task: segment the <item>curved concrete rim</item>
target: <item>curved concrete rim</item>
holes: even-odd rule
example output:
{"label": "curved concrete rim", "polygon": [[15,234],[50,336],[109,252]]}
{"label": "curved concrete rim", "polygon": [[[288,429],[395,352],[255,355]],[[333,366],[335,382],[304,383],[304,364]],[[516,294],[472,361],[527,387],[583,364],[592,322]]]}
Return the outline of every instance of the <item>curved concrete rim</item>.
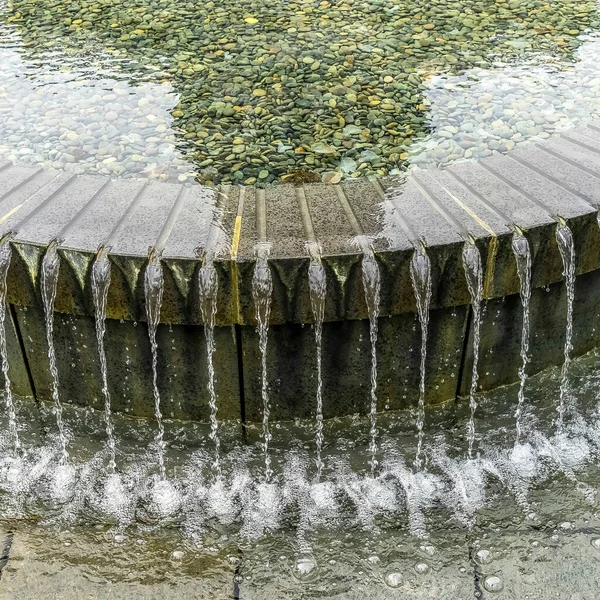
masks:
{"label": "curved concrete rim", "polygon": [[381,316],[416,311],[409,276],[409,262],[414,251],[426,250],[431,260],[433,289],[432,308],[469,304],[469,295],[462,271],[462,245],[470,240],[478,245],[485,267],[484,298],[493,298],[518,293],[519,284],[511,248],[512,234],[522,232],[529,238],[533,257],[533,287],[543,287],[562,280],[562,265],[553,231],[560,221],[572,228],[576,245],[577,275],[600,268],[597,208],[600,204],[600,123],[592,123],[537,145],[475,162],[458,163],[442,170],[413,170],[401,186],[391,180],[361,181],[338,184],[281,185],[268,189],[242,188],[209,189],[204,186],[109,179],[97,176],[46,172],[5,163],[0,165],[0,237],[9,235],[16,254],[9,275],[9,302],[20,306],[40,305],[39,271],[44,250],[54,242],[67,268],[62,268],[56,311],[67,313],[93,315],[88,272],[100,248],[107,253],[114,267],[107,314],[110,318],[145,320],[142,272],[151,252],[160,256],[165,273],[165,300],[161,322],[200,324],[196,275],[199,266],[211,260],[220,278],[217,324],[255,324],[251,287],[257,246],[267,246],[274,282],[272,323],[312,323],[306,272],[311,261],[321,261],[327,274],[326,321],[367,318],[360,267],[365,247],[372,248],[381,268]]}

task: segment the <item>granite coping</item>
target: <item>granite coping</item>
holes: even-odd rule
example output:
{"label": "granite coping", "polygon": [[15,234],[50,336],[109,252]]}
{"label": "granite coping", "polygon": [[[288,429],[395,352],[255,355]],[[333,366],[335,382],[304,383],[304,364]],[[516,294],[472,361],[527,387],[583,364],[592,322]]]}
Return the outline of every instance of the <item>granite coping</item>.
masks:
{"label": "granite coping", "polygon": [[9,275],[8,301],[20,306],[40,305],[40,266],[46,247],[56,241],[62,262],[56,307],[59,312],[93,315],[89,272],[99,250],[107,252],[113,266],[107,316],[133,320],[144,319],[143,271],[151,253],[160,255],[165,273],[165,292],[161,322],[201,324],[196,271],[209,260],[216,266],[219,281],[217,324],[255,324],[252,285],[257,245],[267,243],[274,286],[272,323],[312,322],[307,273],[311,261],[321,261],[327,275],[326,321],[365,318],[368,314],[361,281],[361,264],[365,247],[373,249],[382,275],[381,316],[416,311],[410,280],[409,266],[413,252],[427,251],[432,264],[432,309],[469,304],[469,296],[462,269],[462,246],[473,242],[479,247],[485,267],[484,297],[495,298],[518,292],[519,284],[511,248],[512,235],[525,233],[532,249],[534,288],[562,281],[562,265],[555,238],[557,223],[567,224],[573,231],[578,275],[600,268],[600,230],[597,224],[600,188],[600,123],[591,123],[533,146],[517,149],[506,155],[494,155],[477,162],[466,161],[441,169],[415,169],[401,179],[361,180],[335,184],[282,185],[270,188],[231,187],[209,188],[196,184],[177,184],[139,180],[112,180],[105,177],[52,172],[0,162],[0,236],[8,236],[15,251]]}

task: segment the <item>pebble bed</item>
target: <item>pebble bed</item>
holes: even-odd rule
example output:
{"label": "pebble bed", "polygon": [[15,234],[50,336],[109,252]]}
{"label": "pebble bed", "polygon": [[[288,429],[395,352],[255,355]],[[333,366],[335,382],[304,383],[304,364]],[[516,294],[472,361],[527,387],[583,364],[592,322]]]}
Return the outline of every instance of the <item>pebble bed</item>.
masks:
{"label": "pebble bed", "polygon": [[600,25],[596,1],[418,0],[409,2],[330,0],[276,2],[236,0],[200,3],[167,0],[115,1],[15,0],[0,6],[0,155],[16,162],[128,177],[146,176],[169,180],[267,185],[280,182],[339,181],[346,178],[402,173],[410,165],[436,165],[505,151],[598,116],[600,43],[593,33]]}

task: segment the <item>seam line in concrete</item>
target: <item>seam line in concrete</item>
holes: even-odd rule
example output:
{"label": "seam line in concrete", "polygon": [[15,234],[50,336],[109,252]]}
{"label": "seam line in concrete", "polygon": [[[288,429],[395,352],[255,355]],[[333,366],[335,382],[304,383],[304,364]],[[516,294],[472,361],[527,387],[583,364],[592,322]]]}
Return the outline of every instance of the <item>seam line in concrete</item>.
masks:
{"label": "seam line in concrete", "polygon": [[102,247],[108,248],[109,250],[113,239],[117,236],[141,203],[144,195],[149,187],[150,183],[147,180],[137,193],[125,212],[120,217],[108,235]]}
{"label": "seam line in concrete", "polygon": [[38,397],[34,379],[29,362],[28,358],[22,333],[21,332],[15,306],[12,304],[8,304],[9,309],[14,326],[17,339],[30,386],[34,399],[38,400]]}
{"label": "seam line in concrete", "polygon": [[400,208],[395,201],[398,191],[393,188],[388,195],[379,181],[369,179],[370,182],[382,201],[382,204],[388,206],[392,213],[396,215],[400,226],[411,244],[413,245],[414,249],[421,251],[425,245],[416,232],[412,225],[405,216]]}
{"label": "seam line in concrete", "polygon": [[33,218],[39,214],[54,198],[64,191],[76,180],[77,176],[76,175],[72,175],[64,182],[41,203],[35,208],[22,220],[18,223],[18,227],[21,227],[28,222]]}
{"label": "seam line in concrete", "polygon": [[575,145],[577,145],[595,154],[600,154],[600,150],[593,146],[589,145],[582,141],[571,137],[571,136],[566,133],[561,134],[562,138]]}
{"label": "seam line in concrete", "polygon": [[98,190],[94,193],[89,201],[85,203],[81,209],[69,220],[56,237],[57,239],[62,241],[71,227],[77,224],[94,204],[99,199],[103,196],[103,193],[111,183],[111,180],[106,180]]}
{"label": "seam line in concrete", "polygon": [[24,186],[29,183],[37,177],[44,172],[43,169],[38,169],[31,175],[21,182],[16,185],[6,192],[0,197],[0,202],[2,202]]}
{"label": "seam line in concrete", "polygon": [[313,225],[312,219],[307,200],[305,191],[303,186],[297,186],[295,189],[295,193],[299,208],[304,232],[309,243],[317,243],[317,241]]}
{"label": "seam line in concrete", "polygon": [[180,189],[176,199],[171,208],[167,219],[161,231],[154,247],[157,252],[158,256],[160,256],[166,247],[168,240],[174,228],[189,192],[190,188],[184,187],[182,186]]}
{"label": "seam line in concrete", "polygon": [[544,211],[555,220],[559,221],[559,215],[554,213],[543,203],[524,190],[520,189],[518,186],[484,162],[484,161],[478,163],[491,174],[508,186],[514,191],[525,199],[525,200],[530,202],[537,206]]}
{"label": "seam line in concrete", "polygon": [[505,223],[508,228],[514,229],[514,223],[509,217],[500,210],[488,202],[483,195],[476,190],[467,182],[463,178],[453,171],[449,169],[443,170],[446,173],[457,182],[479,202],[483,206],[494,214]]}
{"label": "seam line in concrete", "polygon": [[336,194],[339,202],[350,224],[355,236],[359,236],[364,235],[364,231],[357,218],[349,202],[345,192],[341,185],[335,185]]}
{"label": "seam line in concrete", "polygon": [[[600,173],[586,167],[562,155],[540,145],[539,149],[557,159],[570,165],[579,170],[584,172],[597,179],[600,179]],[[557,179],[550,175],[542,172],[533,166],[528,164],[527,164],[531,169],[536,171],[547,178],[575,194],[589,204],[595,208],[593,202],[583,194],[571,188],[568,185],[561,182]],[[525,165],[528,162],[521,158],[511,157],[512,159]]]}
{"label": "seam line in concrete", "polygon": [[460,395],[464,374],[469,343],[469,339],[473,316],[472,304],[469,304],[467,310],[466,321],[464,327],[464,335],[457,380],[457,385],[455,395],[455,402],[457,402]]}
{"label": "seam line in concrete", "polygon": [[[526,167],[551,181],[566,191],[580,198],[594,208],[598,208],[587,196],[550,174],[544,172],[536,166],[530,163],[521,157],[517,157],[509,155],[512,160]],[[587,170],[583,167],[565,157],[559,155],[552,152],[548,152],[558,159],[586,172],[595,178],[600,179],[600,175]]]}
{"label": "seam line in concrete", "polygon": [[235,340],[237,349],[238,377],[240,404],[240,417],[242,429],[242,434],[245,439],[246,432],[245,428],[246,420],[245,395],[244,370],[242,344],[242,334],[241,325],[235,323],[234,328]]}
{"label": "seam line in concrete", "polygon": [[496,232],[493,230],[491,226],[480,217],[467,205],[458,198],[444,186],[441,186],[444,191],[459,207],[463,210],[477,223],[492,236],[495,237],[497,236]]}
{"label": "seam line in concrete", "polygon": [[412,180],[413,183],[420,193],[439,214],[452,226],[458,231],[465,241],[471,240],[472,236],[465,226],[461,223],[438,202],[425,183],[419,180],[415,173],[412,173]]}
{"label": "seam line in concrete", "polygon": [[256,224],[258,237],[258,241],[262,243],[267,242],[267,225],[266,202],[266,195],[264,189],[258,189],[255,191],[256,203]]}

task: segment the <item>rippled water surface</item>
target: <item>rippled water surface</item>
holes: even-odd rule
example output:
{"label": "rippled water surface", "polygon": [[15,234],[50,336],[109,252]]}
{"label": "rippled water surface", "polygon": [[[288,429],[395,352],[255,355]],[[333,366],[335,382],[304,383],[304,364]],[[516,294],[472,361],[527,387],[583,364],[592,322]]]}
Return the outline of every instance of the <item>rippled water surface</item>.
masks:
{"label": "rippled water surface", "polygon": [[505,598],[565,598],[572,590],[584,598],[594,598],[600,554],[600,515],[598,500],[600,356],[595,353],[573,363],[564,431],[557,435],[554,422],[560,375],[557,369],[528,380],[520,441],[515,447],[515,412],[518,396],[517,384],[478,398],[474,459],[467,459],[466,423],[469,418],[468,401],[428,411],[421,471],[411,465],[417,441],[412,412],[381,414],[377,469],[370,471],[370,425],[366,417],[325,421],[321,479],[316,480],[314,423],[278,423],[271,430],[272,477],[266,482],[259,426],[249,426],[242,439],[238,423],[222,425],[220,476],[213,469],[213,445],[208,426],[166,421],[166,479],[161,479],[153,443],[155,424],[151,421],[121,417],[115,418],[116,473],[109,469],[110,451],[106,445],[102,414],[66,405],[63,418],[70,441],[68,461],[64,463],[50,407],[23,400],[17,406],[24,454],[14,457],[8,429],[1,427],[0,510],[10,552],[0,583],[3,597],[25,597],[40,589],[57,594],[79,589],[99,598],[157,597],[161,590],[169,590],[169,597],[266,598],[395,598],[487,598],[500,591]]}
{"label": "rippled water surface", "polygon": [[261,184],[323,180],[334,183],[344,178],[402,173],[410,164],[435,165],[509,151],[600,115],[599,18],[597,2],[486,0],[337,1],[319,0],[280,2],[227,0],[223,2],[141,1],[66,2],[62,0],[1,0],[0,5],[0,156],[49,168],[84,170],[124,177],[140,176],[185,181]]}

